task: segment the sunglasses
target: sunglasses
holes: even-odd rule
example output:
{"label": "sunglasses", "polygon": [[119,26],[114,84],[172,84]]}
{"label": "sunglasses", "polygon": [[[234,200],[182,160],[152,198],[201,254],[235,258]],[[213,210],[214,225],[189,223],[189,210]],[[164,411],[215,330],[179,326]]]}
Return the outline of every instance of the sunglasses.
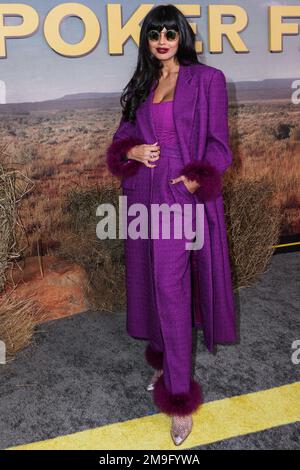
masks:
{"label": "sunglasses", "polygon": [[[168,41],[172,41],[176,40],[178,33],[179,32],[173,29],[171,29],[164,32],[165,36]],[[160,37],[160,32],[157,30],[153,30],[155,29],[148,31],[147,36],[150,41],[158,41]]]}

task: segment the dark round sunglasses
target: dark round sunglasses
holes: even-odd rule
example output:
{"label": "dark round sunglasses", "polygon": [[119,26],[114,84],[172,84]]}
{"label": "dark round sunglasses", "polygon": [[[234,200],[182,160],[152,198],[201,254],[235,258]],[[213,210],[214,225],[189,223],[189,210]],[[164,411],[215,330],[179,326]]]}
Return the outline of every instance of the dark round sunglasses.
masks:
{"label": "dark round sunglasses", "polygon": [[[176,40],[178,33],[179,32],[173,29],[171,29],[164,32],[165,36],[168,41],[172,41]],[[160,32],[157,30],[153,29],[153,30],[148,31],[147,36],[150,41],[158,41],[160,37]]]}

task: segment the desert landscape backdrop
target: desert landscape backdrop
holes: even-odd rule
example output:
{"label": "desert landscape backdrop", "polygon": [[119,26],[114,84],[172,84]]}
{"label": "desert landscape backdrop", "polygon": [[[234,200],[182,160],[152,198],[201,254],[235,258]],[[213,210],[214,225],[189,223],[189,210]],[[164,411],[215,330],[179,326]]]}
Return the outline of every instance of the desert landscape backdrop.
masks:
{"label": "desert landscape backdrop", "polygon": [[[68,228],[65,223],[62,206],[66,192],[73,188],[89,188],[109,180],[117,182],[107,171],[105,160],[105,150],[119,122],[121,111],[119,100],[120,93],[82,93],[51,101],[0,105],[0,123],[2,144],[10,158],[31,179],[35,186],[23,202],[21,211],[29,242],[28,252],[34,250],[33,241],[41,237],[45,245],[54,246]],[[235,162],[239,163],[235,178],[257,179],[266,174],[276,185],[276,202],[281,206],[283,218],[281,231],[283,235],[300,234],[300,105],[296,105],[291,102],[291,80],[282,79],[251,82],[228,83],[229,104],[230,140]]]}

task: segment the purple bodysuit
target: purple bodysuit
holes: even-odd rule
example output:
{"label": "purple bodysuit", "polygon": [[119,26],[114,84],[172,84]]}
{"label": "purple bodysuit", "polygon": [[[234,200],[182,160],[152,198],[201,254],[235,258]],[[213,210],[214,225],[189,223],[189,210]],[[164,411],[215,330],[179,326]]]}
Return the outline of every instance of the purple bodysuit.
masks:
{"label": "purple bodysuit", "polygon": [[156,132],[159,140],[159,144],[168,144],[168,145],[179,149],[179,145],[175,128],[173,113],[173,101],[166,101],[159,103],[152,103],[152,112],[153,120]]}

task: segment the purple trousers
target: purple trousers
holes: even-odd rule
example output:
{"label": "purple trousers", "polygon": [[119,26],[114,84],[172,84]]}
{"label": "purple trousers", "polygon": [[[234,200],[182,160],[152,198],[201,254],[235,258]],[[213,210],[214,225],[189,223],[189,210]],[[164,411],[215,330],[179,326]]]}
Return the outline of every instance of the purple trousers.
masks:
{"label": "purple trousers", "polygon": [[[138,299],[146,299],[147,305],[140,301],[140,306],[147,315],[147,334],[148,344],[145,351],[146,360],[156,369],[163,368],[163,374],[156,383],[153,392],[154,401],[161,410],[169,414],[187,414],[195,410],[202,401],[200,385],[191,377],[192,359],[192,298],[191,275],[191,251],[186,248],[186,242],[193,242],[192,233],[186,235],[184,229],[183,205],[187,203],[190,207],[189,227],[192,231],[196,231],[196,198],[186,187],[182,181],[172,184],[169,179],[179,176],[184,165],[178,147],[160,144],[160,158],[154,162],[157,166],[151,169],[144,166],[137,177],[145,181],[148,171],[149,185],[133,191],[124,189],[123,194],[128,196],[128,206],[133,202],[142,202],[147,206],[149,238],[141,241],[128,238],[125,243],[125,257],[132,258],[136,243],[144,243],[144,250],[137,251],[144,254],[142,259],[137,259],[134,268],[126,269],[126,282],[131,285],[143,276],[150,280],[148,292],[139,297],[139,293],[132,293],[132,289],[127,289],[127,329],[130,334],[137,327],[131,324],[130,312],[131,308],[136,312]],[[174,205],[165,219],[161,215],[157,225],[151,215],[151,203]],[[163,239],[163,227],[170,229],[170,237]],[[181,238],[176,238],[176,231],[181,227],[182,233]],[[151,238],[151,227],[157,232]],[[163,219],[167,222],[164,227]]]}

